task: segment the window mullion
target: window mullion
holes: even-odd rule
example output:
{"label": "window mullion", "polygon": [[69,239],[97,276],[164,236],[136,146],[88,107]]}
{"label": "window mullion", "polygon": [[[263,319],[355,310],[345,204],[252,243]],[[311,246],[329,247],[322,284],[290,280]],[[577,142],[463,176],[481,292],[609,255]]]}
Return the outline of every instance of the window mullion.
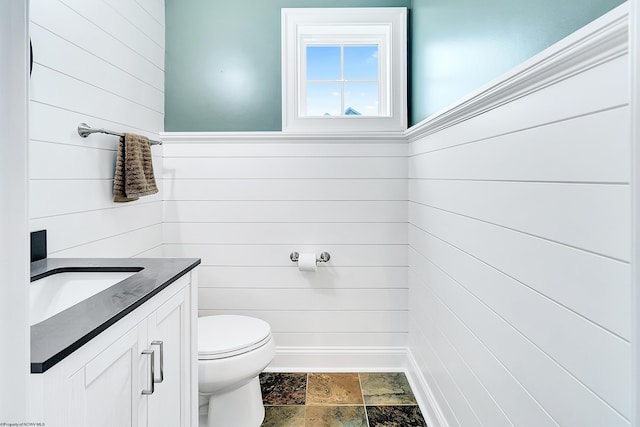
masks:
{"label": "window mullion", "polygon": [[344,45],[340,45],[341,59],[340,67],[341,75],[341,110],[340,114],[341,116],[345,114],[345,92],[344,71]]}

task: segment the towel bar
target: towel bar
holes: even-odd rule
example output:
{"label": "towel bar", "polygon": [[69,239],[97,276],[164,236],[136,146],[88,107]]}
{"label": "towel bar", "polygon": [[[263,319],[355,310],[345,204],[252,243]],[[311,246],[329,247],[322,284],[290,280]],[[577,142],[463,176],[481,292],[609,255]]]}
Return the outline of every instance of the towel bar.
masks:
{"label": "towel bar", "polygon": [[[118,136],[124,136],[124,133],[116,132],[104,129],[100,129],[92,128],[85,123],[80,123],[77,129],[78,133],[81,137],[85,138],[94,133],[101,133]],[[162,145],[162,141],[150,140],[150,145]]]}

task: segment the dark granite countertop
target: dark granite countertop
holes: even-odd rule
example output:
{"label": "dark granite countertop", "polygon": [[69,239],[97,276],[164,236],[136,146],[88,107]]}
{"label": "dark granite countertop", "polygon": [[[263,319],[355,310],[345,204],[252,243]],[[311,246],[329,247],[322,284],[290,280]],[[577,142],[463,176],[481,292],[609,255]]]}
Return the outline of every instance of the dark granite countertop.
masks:
{"label": "dark granite countertop", "polygon": [[94,259],[48,258],[31,263],[31,282],[56,273],[76,271],[131,271],[136,273],[126,279],[83,301],[43,321],[31,326],[31,373],[43,373],[102,332],[166,287],[200,264],[200,259],[188,258],[98,258]]}

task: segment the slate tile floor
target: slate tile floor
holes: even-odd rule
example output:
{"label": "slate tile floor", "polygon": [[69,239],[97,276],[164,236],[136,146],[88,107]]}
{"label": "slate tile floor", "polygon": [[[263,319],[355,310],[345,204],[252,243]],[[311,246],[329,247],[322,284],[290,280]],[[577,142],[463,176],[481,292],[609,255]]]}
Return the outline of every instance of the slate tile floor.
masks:
{"label": "slate tile floor", "polygon": [[404,373],[261,373],[260,380],[266,415],[262,427],[427,427]]}

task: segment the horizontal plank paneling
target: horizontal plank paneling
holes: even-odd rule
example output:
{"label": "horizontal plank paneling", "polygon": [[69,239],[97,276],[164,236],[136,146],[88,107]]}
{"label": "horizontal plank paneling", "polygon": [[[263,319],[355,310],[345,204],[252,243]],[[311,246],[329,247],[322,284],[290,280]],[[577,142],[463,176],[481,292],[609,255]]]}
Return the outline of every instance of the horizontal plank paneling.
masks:
{"label": "horizontal plank paneling", "polygon": [[94,127],[120,132],[133,132],[156,138],[163,128],[164,116],[164,31],[162,26],[136,2],[91,0],[34,0],[30,6],[31,32],[34,49],[34,69],[31,77],[30,128],[30,226],[32,230],[47,229],[49,255],[56,257],[132,257],[162,245],[162,147],[153,147],[153,164],[160,193],[129,203],[113,203],[112,189],[118,136],[99,134],[83,139],[77,133],[78,124],[84,122]]}
{"label": "horizontal plank paneling", "polygon": [[407,143],[337,143],[330,138],[323,142],[308,142],[302,143],[280,142],[262,142],[252,143],[226,142],[204,143],[166,143],[165,148],[165,156],[181,158],[232,157],[400,157],[404,158],[407,154]]}
{"label": "horizontal plank paneling", "polygon": [[[116,123],[98,117],[90,117],[85,114],[69,111],[61,108],[32,101],[30,105],[30,138],[39,142],[51,142],[84,147],[99,148],[109,150],[115,150],[118,143],[118,136],[103,134],[93,134],[89,137],[83,139],[77,132],[77,128],[80,123],[86,123],[95,128],[102,128],[119,132],[128,131],[144,135],[152,139],[158,139],[158,132],[149,132],[135,127],[135,124],[127,125]],[[162,154],[162,146],[153,145],[152,150],[152,155],[157,156]],[[156,178],[161,177],[160,172]]]}
{"label": "horizontal plank paneling", "polygon": [[65,179],[92,179],[113,180],[116,157],[116,150],[97,149],[86,147],[81,147],[62,144],[44,143],[31,140],[29,150],[30,178],[42,180]]}
{"label": "horizontal plank paneling", "polygon": [[452,426],[460,426],[460,425],[447,399],[454,397],[449,395],[445,396],[437,380],[438,373],[445,372],[441,365],[433,355],[433,351],[413,320],[409,317],[408,347],[411,348],[411,354],[421,375],[426,383],[433,401],[437,402],[440,415],[439,420],[443,425]]}
{"label": "horizontal plank paneling", "polygon": [[[47,179],[51,180],[64,179],[108,179],[113,180],[115,168],[117,141],[114,141],[116,145],[113,150],[108,150],[53,143],[45,143],[37,141],[30,141],[30,179]],[[162,171],[162,160],[160,156],[152,155],[154,171]]]}
{"label": "horizontal plank paneling", "polygon": [[[435,303],[436,299],[432,296],[423,298],[423,310],[429,311],[436,319],[445,324],[454,323],[450,313],[453,312],[473,334],[477,336],[483,343],[545,409],[560,425],[611,426],[629,426],[628,420],[613,410],[595,394],[543,352],[534,346],[524,335],[520,334],[494,312],[484,305],[443,272],[427,261],[416,262],[411,268],[429,286],[442,302],[449,307],[446,311],[442,305]],[[571,405],[567,404],[566,396],[571,396]],[[450,339],[456,339],[455,334],[448,334]],[[582,410],[574,410],[574,405]],[[410,286],[419,286],[413,282]]]}
{"label": "horizontal plank paneling", "polygon": [[112,258],[133,257],[161,244],[161,224],[155,224],[121,234],[114,235],[103,239],[84,243],[80,245],[71,248],[49,253],[49,257],[60,258],[76,258],[95,257]]}
{"label": "horizontal plank paneling", "polygon": [[391,348],[406,347],[407,343],[407,333],[315,333],[305,332],[303,333],[275,333],[273,336],[276,346],[280,348],[292,347],[299,348],[356,348],[360,347],[371,348]]}
{"label": "horizontal plank paneling", "polygon": [[451,424],[464,426],[475,423],[470,410],[483,425],[499,425],[506,421],[515,426],[629,426],[631,413],[631,338],[630,227],[630,150],[628,58],[625,41],[626,10],[621,7],[534,58],[521,67],[410,132],[408,152],[409,347],[444,417]]}
{"label": "horizontal plank paneling", "polygon": [[406,202],[380,202],[368,201],[364,202],[344,201],[178,201],[167,201],[164,205],[164,221],[169,222],[285,222],[291,223],[306,222],[323,222],[327,223],[338,222],[407,222],[407,211]]}
{"label": "horizontal plank paneling", "polygon": [[[66,214],[70,212],[79,212],[129,206],[125,204],[113,202],[113,179],[100,180],[90,179],[61,179],[43,180],[35,179],[30,181],[30,185],[33,192],[33,197],[30,190],[30,211],[33,218]],[[138,204],[157,202],[162,202],[163,180],[157,178],[156,183],[159,193],[145,196],[134,203]],[[162,158],[154,156],[153,161],[157,168],[161,167]],[[81,198],[70,198],[68,194],[83,194]]]}
{"label": "horizontal plank paneling", "polygon": [[158,20],[164,15],[159,15],[157,19],[153,14],[158,7],[151,2],[123,0],[106,0],[111,6],[116,11],[120,10],[124,18],[132,24],[147,37],[164,50],[165,44],[165,37],[164,20]]}
{"label": "horizontal plank paneling", "polygon": [[[149,249],[146,249],[141,252],[139,252],[134,256],[137,258],[162,258],[164,255],[163,246],[161,242],[161,239],[158,239],[159,241],[158,245]],[[158,227],[161,229],[161,226]]]}
{"label": "horizontal plank paneling", "polygon": [[89,2],[85,0],[59,0],[77,13],[103,31],[110,34],[115,39],[121,41],[126,48],[134,51],[139,55],[146,59],[159,69],[164,70],[164,48],[154,41],[140,30],[139,25],[130,21],[129,15],[131,10],[136,7],[134,2],[121,2],[110,7],[110,5],[103,1]]}
{"label": "horizontal plank paneling", "polygon": [[165,176],[167,180],[164,196],[166,200],[301,200],[386,200],[391,201],[408,199],[408,191],[405,179],[303,179],[189,179],[179,180],[173,179],[173,175],[170,170]]}
{"label": "horizontal plank paneling", "polygon": [[[177,158],[169,157],[164,159],[165,168],[164,173],[164,178],[184,179],[222,178],[227,179],[252,178],[273,179],[318,178],[322,179],[331,178],[407,178],[406,157],[383,158],[374,157],[366,158],[359,157],[297,158]],[[313,187],[309,187],[308,191],[313,191]]]}
{"label": "horizontal plank paneling", "polygon": [[162,91],[141,81],[135,77],[87,51],[81,49],[34,23],[31,28],[32,42],[38,46],[41,41],[47,45],[47,49],[38,50],[38,55],[34,60],[39,64],[43,64],[77,80],[87,83],[156,111],[163,112],[164,108],[164,97]]}
{"label": "horizontal plank paneling", "polygon": [[[463,426],[472,424],[498,426],[513,426],[497,404],[487,392],[482,383],[468,365],[464,359],[449,342],[445,334],[432,327],[425,330],[425,338],[434,348],[438,348],[439,360],[444,368],[473,410],[475,417],[469,421],[462,421]],[[432,323],[428,313],[424,313],[425,317],[425,323]],[[462,414],[457,410],[458,416]]]}
{"label": "horizontal plank paneling", "polygon": [[[530,128],[514,133],[416,155],[409,158],[409,173],[412,178],[481,180],[542,181],[629,182],[630,164],[626,159],[630,157],[629,129],[625,124],[628,120],[629,111],[628,106],[534,128]],[[476,135],[471,133],[464,140],[473,141]]]}
{"label": "horizontal plank paneling", "polygon": [[141,6],[164,30],[165,27],[165,0],[135,0],[137,4]]}
{"label": "horizontal plank paneling", "polygon": [[160,224],[162,220],[158,202],[146,203],[138,203],[134,202],[125,207],[83,212],[31,220],[32,230],[48,229],[48,248],[52,253],[94,241],[125,233],[152,225]]}
{"label": "horizontal plank paneling", "polygon": [[281,331],[293,333],[406,333],[407,327],[407,314],[406,310],[398,311],[278,311],[261,311],[235,310],[229,311],[213,309],[201,309],[198,316],[205,316],[225,314],[232,314],[249,316],[261,319],[269,323],[273,332],[277,333]]}
{"label": "horizontal plank paneling", "polygon": [[[446,419],[449,425],[459,426],[463,427],[467,425],[481,425],[469,402],[465,397],[463,392],[451,376],[438,353],[432,345],[430,341],[423,337],[421,341],[422,346],[416,351],[418,357],[424,360],[423,368],[433,379],[437,387],[441,392],[444,399],[437,403],[441,406],[451,410],[445,412]],[[418,331],[414,329],[410,338],[415,338]]]}
{"label": "horizontal plank paneling", "polygon": [[[472,371],[474,376],[480,380],[490,396],[494,399],[514,426],[526,426],[530,427],[558,425],[530,394],[526,389],[492,353],[487,349],[479,339],[456,318],[452,316],[447,319],[438,319],[425,309],[425,301],[435,297],[434,304],[441,303],[412,272],[410,277],[409,320],[409,332],[412,350],[417,357],[432,360],[434,351],[433,344],[426,334],[444,334],[459,354],[464,355],[464,361]],[[429,363],[424,363],[421,368],[436,380],[442,375],[437,367]],[[466,381],[463,376],[460,381],[461,389],[466,393]],[[447,400],[452,397],[447,395]]]}
{"label": "horizontal plank paneling", "polygon": [[31,83],[31,99],[35,101],[77,112],[81,112],[89,116],[100,117],[114,122],[126,124],[136,123],[138,127],[148,131],[155,131],[163,127],[163,113],[154,110],[102,89],[80,81],[59,72],[35,63]]}
{"label": "horizontal plank paneling", "polygon": [[318,255],[324,251],[331,253],[331,267],[407,267],[407,256],[406,245],[308,245],[301,244],[295,245],[215,245],[211,244],[199,245],[188,245],[164,244],[163,255],[170,257],[198,257],[202,259],[202,264],[208,266],[289,267],[293,265],[288,255],[294,251],[303,252],[314,252]]}
{"label": "horizontal plank paneling", "polygon": [[[79,47],[100,57],[112,64],[136,77],[141,81],[151,85],[160,90],[164,91],[164,74],[163,70],[131,48],[127,40],[119,40],[81,16],[58,0],[35,0],[31,3],[30,12],[30,20],[78,46]],[[34,45],[34,55],[37,59],[39,49],[46,49],[46,45]],[[90,5],[95,1],[85,1]],[[115,25],[110,25],[112,29],[117,29]]]}
{"label": "horizontal plank paneling", "polygon": [[518,230],[555,241],[623,260],[629,260],[630,236],[629,214],[630,210],[629,189],[623,185],[563,184],[506,182],[460,181],[436,181],[410,179],[409,184],[410,199],[416,202]]}
{"label": "horizontal plank paneling", "polygon": [[631,320],[630,306],[626,303],[630,297],[629,268],[628,264],[520,233],[498,226],[416,204],[410,204],[409,213],[411,225],[409,229],[409,244],[418,250],[420,230],[426,230],[429,234],[450,244],[503,272],[536,291],[629,340]]}
{"label": "horizontal plank paneling", "polygon": [[355,311],[388,310],[396,311],[407,309],[407,291],[402,289],[262,289],[204,288],[200,287],[199,292],[199,309],[208,309],[212,308],[230,310],[264,310],[266,306],[273,310],[305,310],[338,311],[351,310]]}
{"label": "horizontal plank paneling", "polygon": [[[194,134],[194,143],[189,142],[189,135],[180,136],[186,142],[172,142],[171,135],[163,135],[169,142],[163,148],[165,172],[164,231],[163,256],[197,256],[204,259],[199,271],[200,313],[240,313],[257,316],[274,323],[276,345],[287,347],[380,347],[406,344],[407,223],[406,144],[386,142],[337,142],[332,139],[294,140],[272,134],[253,136],[248,143],[244,136],[231,133],[225,136],[214,135],[209,142],[204,135]],[[331,262],[319,264],[318,272],[300,272],[288,257],[293,252],[331,252]]]}
{"label": "horizontal plank paneling", "polygon": [[[417,231],[413,247],[420,251],[421,255],[442,270],[507,322],[558,363],[619,410],[630,407],[629,395],[626,391],[630,386],[630,344],[618,337],[535,292],[505,275],[440,240]],[[412,250],[409,255],[411,268],[423,261]],[[600,376],[600,366],[611,364],[607,377]]]}
{"label": "horizontal plank paneling", "polygon": [[229,244],[325,244],[406,244],[406,223],[333,223],[329,224],[317,223],[267,223],[263,224],[247,223],[164,223],[164,242],[171,244],[179,243],[190,244],[220,244],[224,243]]}
{"label": "horizontal plank paneling", "polygon": [[320,264],[317,272],[306,272],[298,270],[296,266],[282,267],[250,267],[246,266],[232,267],[218,267],[202,266],[199,271],[199,287],[232,286],[236,288],[249,288],[253,287],[266,289],[273,288],[302,288],[313,289],[360,288],[366,289],[385,288],[406,288],[406,267],[335,267],[331,264],[324,265]]}
{"label": "horizontal plank paneling", "polygon": [[[30,185],[29,198],[30,202],[29,206],[30,216],[33,219],[76,212],[83,212],[102,209],[110,209],[124,206],[113,203],[113,180],[83,180],[31,180]],[[135,203],[140,204],[156,202],[161,202],[161,192],[154,195],[146,197]],[[82,195],[82,197],[70,197],[70,195]],[[161,183],[158,184],[161,189]]]}

